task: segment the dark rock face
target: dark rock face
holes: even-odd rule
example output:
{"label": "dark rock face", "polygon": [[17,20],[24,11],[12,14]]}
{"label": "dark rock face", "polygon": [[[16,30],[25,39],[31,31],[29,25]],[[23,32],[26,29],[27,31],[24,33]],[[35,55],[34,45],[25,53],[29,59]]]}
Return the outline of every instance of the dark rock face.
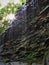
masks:
{"label": "dark rock face", "polygon": [[[27,2],[27,4],[23,4],[17,11],[15,14],[15,20],[12,21],[12,22],[2,35],[0,35],[0,54],[1,60],[0,61],[4,61],[8,62],[13,61],[23,61],[28,55],[32,54],[32,58],[35,59],[33,58],[39,59],[39,62],[42,58],[43,60],[43,58],[48,51],[49,49],[49,14],[48,16],[49,12],[49,7],[48,3],[49,5],[49,0],[33,0],[29,1],[29,0]],[[43,8],[42,8],[41,4],[43,4]],[[44,5],[45,2],[47,4]],[[34,59],[33,61],[35,61]]]}

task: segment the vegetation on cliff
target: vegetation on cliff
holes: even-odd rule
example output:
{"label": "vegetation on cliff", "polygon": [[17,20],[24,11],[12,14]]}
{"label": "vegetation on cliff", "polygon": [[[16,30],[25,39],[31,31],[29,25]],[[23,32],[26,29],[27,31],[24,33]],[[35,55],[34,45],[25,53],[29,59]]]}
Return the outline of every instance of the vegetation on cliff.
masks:
{"label": "vegetation on cliff", "polygon": [[[10,23],[10,19],[7,18],[7,17],[9,14],[14,14],[16,11],[22,4],[23,2],[24,4],[25,0],[20,0],[20,3],[14,4],[14,2],[11,2],[12,0],[11,1],[7,3],[8,4],[3,7],[2,7],[0,3],[0,34],[7,28],[9,23]],[[9,17],[11,18],[10,15]],[[11,15],[11,16],[12,16],[13,15]]]}

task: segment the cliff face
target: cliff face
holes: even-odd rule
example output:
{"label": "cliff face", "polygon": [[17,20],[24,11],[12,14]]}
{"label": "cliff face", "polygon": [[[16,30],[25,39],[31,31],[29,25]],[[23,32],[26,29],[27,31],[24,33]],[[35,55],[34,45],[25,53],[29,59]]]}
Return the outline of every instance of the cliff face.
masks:
{"label": "cliff face", "polygon": [[47,56],[49,53],[49,0],[33,0],[35,1],[31,0],[29,0],[25,3],[27,4],[24,4],[19,8],[15,14],[15,17],[16,19],[12,21],[12,22],[9,26],[5,31],[6,32],[3,32],[0,36],[0,61],[10,62],[11,61],[20,61],[27,62],[31,64],[34,62],[39,62],[39,63],[43,62],[44,64],[44,61],[46,65],[49,65],[47,64],[48,62],[47,60],[46,62]]}

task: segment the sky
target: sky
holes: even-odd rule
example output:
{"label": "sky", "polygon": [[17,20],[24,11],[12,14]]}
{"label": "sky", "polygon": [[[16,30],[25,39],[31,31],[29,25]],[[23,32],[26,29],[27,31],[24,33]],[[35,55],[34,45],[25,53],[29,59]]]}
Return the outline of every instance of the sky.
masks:
{"label": "sky", "polygon": [[[5,6],[10,0],[0,0],[0,2],[2,6]],[[20,0],[13,0],[14,1],[14,3],[20,3]],[[12,0],[11,0],[12,1]]]}

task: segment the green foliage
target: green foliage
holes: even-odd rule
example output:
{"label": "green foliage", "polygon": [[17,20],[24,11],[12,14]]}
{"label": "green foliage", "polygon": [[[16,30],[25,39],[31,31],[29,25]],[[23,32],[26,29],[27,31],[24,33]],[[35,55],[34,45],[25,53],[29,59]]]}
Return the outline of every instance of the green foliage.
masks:
{"label": "green foliage", "polygon": [[3,16],[2,18],[2,14],[0,14],[0,20],[2,20]]}
{"label": "green foliage", "polygon": [[0,27],[0,33],[2,33],[2,32],[5,28],[4,27]]}
{"label": "green foliage", "polygon": [[[2,19],[4,18],[2,17],[6,17],[9,13],[10,14],[16,13],[15,12],[17,9],[18,8],[22,5],[21,3],[26,2],[24,1],[26,0],[21,0],[21,2],[20,4],[15,4],[12,2],[13,3],[9,2],[5,7],[1,8],[0,9],[0,33],[4,31],[2,30],[5,30],[9,23],[7,22],[11,20]],[[1,6],[1,5],[0,4],[0,6]]]}
{"label": "green foliage", "polygon": [[20,2],[24,3],[25,2],[27,1],[25,0],[20,0]]}

